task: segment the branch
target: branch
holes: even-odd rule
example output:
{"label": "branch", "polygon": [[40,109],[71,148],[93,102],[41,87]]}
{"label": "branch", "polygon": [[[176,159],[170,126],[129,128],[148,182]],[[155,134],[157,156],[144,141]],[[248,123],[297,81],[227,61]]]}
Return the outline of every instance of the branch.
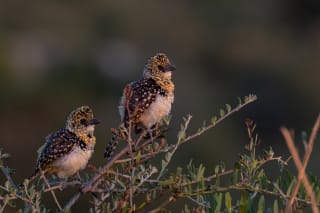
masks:
{"label": "branch", "polygon": [[69,201],[62,210],[62,212],[67,212],[77,201],[80,197],[81,195],[81,193],[77,193],[77,194],[73,196],[71,200],[69,200]]}
{"label": "branch", "polygon": [[82,190],[73,196],[65,206],[62,211],[65,212],[72,207],[75,203],[80,197],[82,193],[85,193],[91,190],[93,190],[92,186],[103,176],[107,173],[107,171],[114,163],[117,160],[123,155],[127,153],[129,150],[129,146],[127,145],[126,147],[121,150],[118,154],[114,155],[114,157],[107,163],[105,165],[102,169],[100,169],[96,175],[91,179],[87,185],[83,186]]}
{"label": "branch", "polygon": [[228,117],[232,114],[238,111],[247,105],[257,100],[257,96],[255,95],[249,95],[247,98],[244,103],[240,103],[237,107],[231,110],[211,124],[203,128],[199,131],[195,133],[194,134],[189,136],[182,141],[182,143],[184,143],[197,137],[201,135],[205,132],[216,126],[218,124],[223,120]]}
{"label": "branch", "polygon": [[[159,181],[173,156],[177,149],[180,145],[197,137],[201,135],[214,127],[218,124],[223,120],[247,105],[257,100],[257,95],[253,95],[249,94],[251,95],[245,97],[244,103],[240,102],[237,107],[233,109],[228,111],[227,113],[223,115],[218,119],[214,121],[209,125],[205,127],[204,127],[199,131],[185,138],[184,137],[184,136],[189,124],[192,117],[191,115],[188,115],[185,119],[184,125],[182,125],[181,129],[178,136],[178,140],[172,152],[169,152],[168,158],[166,160],[156,180],[158,180]],[[180,135],[181,132],[184,135]]]}
{"label": "branch", "polygon": [[[52,195],[54,200],[60,211],[62,210],[61,206],[53,190],[50,191]],[[51,187],[44,174],[42,172],[42,178],[49,189]]]}
{"label": "branch", "polygon": [[[82,187],[81,192],[78,193],[72,197],[70,201],[66,204],[63,210],[64,212],[71,208],[78,199],[80,198],[81,194],[96,190],[97,185],[101,182],[99,180],[106,174],[108,169],[118,160],[129,151],[130,151],[131,146],[130,148],[128,145],[124,148],[117,154],[107,163],[102,167],[96,175],[92,177],[90,181],[85,185]],[[250,95],[246,97],[245,96],[244,104],[240,102],[238,106],[235,108],[227,112],[227,113],[211,124],[204,128],[200,131],[186,138],[180,140],[175,148],[172,154],[176,151],[179,145],[188,141],[198,136],[212,128],[222,121],[224,119],[245,106],[257,100],[257,96],[255,95]],[[154,139],[149,140],[145,141],[142,145],[138,146],[137,150],[143,149],[142,148],[146,145],[152,142]],[[158,176],[157,180],[161,179],[159,178],[163,175],[166,165],[160,172],[159,176]]]}
{"label": "branch", "polygon": [[11,177],[3,166],[0,166],[0,168],[2,172],[13,188],[17,189],[17,187]]}
{"label": "branch", "polygon": [[63,182],[59,184],[51,186],[48,188],[44,189],[44,192],[47,192],[52,191],[58,189],[61,191],[69,186],[81,185],[80,184],[82,183],[79,181],[74,181],[70,182],[63,183],[65,182]]}
{"label": "branch", "polygon": [[319,115],[315,124],[313,128],[311,136],[309,140],[308,146],[302,164],[300,158],[294,144],[293,138],[288,129],[284,128],[281,128],[281,131],[286,141],[288,147],[291,153],[297,168],[299,172],[296,184],[295,185],[291,198],[288,203],[285,209],[285,212],[288,213],[290,212],[298,191],[302,180],[303,182],[306,190],[311,199],[313,212],[319,212],[319,210],[317,206],[317,202],[311,185],[305,173],[305,170],[307,166],[313,147],[316,137],[317,134],[320,127],[320,115]]}
{"label": "branch", "polygon": [[[81,192],[78,193],[73,196],[65,206],[63,209],[63,212],[65,212],[72,207],[79,198],[80,198],[81,194],[83,194],[89,192],[94,192],[95,189],[99,183],[99,180],[106,174],[107,174],[108,169],[119,159],[124,155],[126,155],[129,150],[129,146],[128,145],[125,147],[118,153],[108,162],[100,169],[96,175],[92,177],[90,181],[85,185],[82,187]],[[152,142],[152,140],[150,139],[148,139],[141,145],[136,149],[139,150],[148,144]]]}
{"label": "branch", "polygon": [[[159,181],[163,174],[165,170],[169,164],[174,154],[177,150],[180,145],[181,145],[183,140],[182,137],[184,136],[178,136],[178,140],[175,145],[172,151],[168,153],[168,155],[166,161],[161,161],[164,162],[164,166],[163,164],[160,172],[156,179],[158,181]],[[184,119],[184,124],[183,124],[179,133],[185,134],[186,131],[191,120],[192,116],[190,115],[189,115],[185,118]]]}

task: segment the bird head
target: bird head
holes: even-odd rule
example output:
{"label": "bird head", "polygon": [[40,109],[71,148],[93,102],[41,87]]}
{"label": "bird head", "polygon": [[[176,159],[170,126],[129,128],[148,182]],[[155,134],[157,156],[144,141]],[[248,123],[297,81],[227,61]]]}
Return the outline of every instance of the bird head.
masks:
{"label": "bird head", "polygon": [[144,72],[143,74],[145,78],[151,78],[157,80],[169,80],[171,79],[172,71],[176,70],[176,67],[170,63],[170,61],[166,54],[162,53],[157,53],[156,55],[150,58],[144,68]]}
{"label": "bird head", "polygon": [[92,109],[88,106],[81,106],[70,113],[67,119],[66,125],[66,129],[74,133],[79,136],[80,135],[87,135],[88,137],[92,137],[93,135],[95,125],[99,124],[100,122],[95,118],[94,118]]}

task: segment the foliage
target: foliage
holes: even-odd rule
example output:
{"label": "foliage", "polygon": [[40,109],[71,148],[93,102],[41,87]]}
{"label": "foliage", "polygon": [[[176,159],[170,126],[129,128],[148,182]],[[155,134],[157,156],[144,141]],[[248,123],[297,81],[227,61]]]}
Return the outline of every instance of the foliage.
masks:
{"label": "foliage", "polygon": [[[161,126],[153,131],[157,134],[150,137],[148,130],[137,135],[132,133],[130,128],[126,129],[122,126],[117,130],[113,130],[127,145],[102,167],[78,180],[68,181],[61,181],[54,178],[46,179],[43,175],[39,181],[30,182],[26,179],[22,185],[17,187],[12,179],[13,170],[6,167],[3,162],[10,156],[0,149],[0,167],[6,179],[0,186],[0,212],[4,212],[8,208],[19,209],[20,212],[49,212],[42,198],[45,193],[51,192],[58,211],[71,212],[71,208],[83,194],[91,195],[89,212],[168,212],[168,205],[182,199],[186,201],[186,206],[180,211],[185,213],[196,212],[280,212],[289,202],[292,192],[295,187],[299,188],[294,200],[292,208],[296,211],[312,204],[310,196],[302,186],[296,184],[300,176],[296,177],[286,169],[289,159],[283,160],[281,156],[276,156],[272,148],[260,152],[257,148],[261,142],[255,131],[255,123],[249,119],[245,122],[247,127],[249,142],[244,147],[244,153],[239,156],[239,160],[234,164],[234,168],[228,169],[224,163],[217,164],[212,174],[207,172],[204,164],[195,165],[191,160],[185,168],[179,167],[173,171],[168,169],[169,164],[180,146],[203,134],[214,127],[230,115],[250,103],[256,100],[256,96],[251,95],[239,100],[239,104],[233,108],[228,104],[219,112],[219,116],[212,117],[210,123],[201,127],[194,134],[189,134],[187,130],[192,118],[191,114],[183,118],[180,130],[177,135],[177,141],[173,144],[168,144],[163,136],[167,130],[170,118],[166,118]],[[62,190],[70,187],[78,187],[80,192],[75,194],[62,208],[54,192],[58,190]],[[316,177],[311,175],[307,176],[311,182],[318,204],[320,201],[320,180]],[[266,164],[272,166],[272,170],[278,169],[281,173],[276,180],[272,180],[265,169]],[[153,160],[157,156],[162,158],[161,162]],[[22,201],[25,205],[16,205]],[[273,162],[277,162],[276,166]]]}

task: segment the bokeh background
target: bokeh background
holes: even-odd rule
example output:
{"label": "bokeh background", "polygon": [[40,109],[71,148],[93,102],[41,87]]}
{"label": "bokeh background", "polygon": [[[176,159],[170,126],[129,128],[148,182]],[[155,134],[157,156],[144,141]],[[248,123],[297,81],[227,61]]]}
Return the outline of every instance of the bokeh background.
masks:
{"label": "bokeh background", "polygon": [[[227,103],[233,106],[237,104],[237,98],[252,93],[257,94],[259,100],[237,113],[209,132],[182,147],[175,157],[173,167],[186,165],[191,159],[198,164],[202,162],[207,166],[207,174],[211,173],[215,165],[224,160],[228,168],[232,168],[247,141],[246,130],[244,123],[246,118],[252,118],[257,124],[257,130],[262,140],[261,149],[273,146],[276,155],[289,156],[279,129],[283,125],[294,128],[298,144],[301,131],[309,132],[320,110],[319,84],[320,80],[320,2],[314,0],[206,1],[133,1],[37,1],[0,1],[0,8],[0,146],[13,156],[7,161],[9,166],[16,169],[15,179],[18,183],[31,174],[36,160],[36,151],[43,142],[47,134],[62,127],[68,112],[81,105],[88,105],[92,107],[96,116],[103,122],[97,128],[97,144],[91,164],[98,166],[104,164],[103,155],[105,145],[111,136],[110,127],[117,127],[120,121],[117,108],[124,84],[141,77],[143,67],[147,59],[157,52],[166,52],[177,69],[172,76],[176,86],[176,97],[172,112],[172,121],[168,135],[168,143],[176,142],[176,134],[183,116],[189,114],[193,115],[190,131],[195,130]],[[319,145],[316,145],[309,169],[317,176],[320,170]],[[300,150],[303,154],[303,146],[299,143]],[[76,204],[75,209],[80,208],[81,204]]]}

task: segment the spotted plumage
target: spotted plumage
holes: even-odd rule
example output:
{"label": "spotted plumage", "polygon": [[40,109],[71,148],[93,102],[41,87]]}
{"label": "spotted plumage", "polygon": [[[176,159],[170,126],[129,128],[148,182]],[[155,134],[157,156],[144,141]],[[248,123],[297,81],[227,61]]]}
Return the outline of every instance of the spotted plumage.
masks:
{"label": "spotted plumage", "polygon": [[[119,110],[121,121],[127,127],[130,121],[133,128],[137,130],[141,128],[149,129],[161,121],[164,117],[170,113],[172,104],[174,100],[174,85],[171,79],[172,71],[175,71],[175,66],[170,63],[170,61],[166,55],[162,53],[159,53],[150,58],[144,68],[143,77],[139,80],[128,84],[125,88],[120,103]],[[110,158],[118,143],[115,136],[113,136],[106,149],[105,154],[105,158]]]}
{"label": "spotted plumage", "polygon": [[[127,86],[131,91],[130,98],[128,103],[128,107],[129,113],[127,110],[125,105],[126,99],[124,95],[121,105],[119,107],[120,114],[122,122],[127,122],[130,120],[135,124],[139,123],[142,115],[155,101],[158,95],[163,96],[163,97],[167,96],[166,92],[152,79],[143,79],[132,83]],[[149,128],[152,126],[146,123],[145,122],[144,126]]]}
{"label": "spotted plumage", "polygon": [[34,173],[31,179],[39,175],[41,171],[47,174],[56,174],[59,178],[68,177],[85,168],[88,161],[92,156],[96,140],[97,139],[93,136],[94,130],[94,126],[99,123],[98,120],[93,117],[93,113],[90,107],[86,106],[82,106],[71,112],[68,117],[66,123],[66,127],[48,135],[45,143],[38,151],[38,157]]}

